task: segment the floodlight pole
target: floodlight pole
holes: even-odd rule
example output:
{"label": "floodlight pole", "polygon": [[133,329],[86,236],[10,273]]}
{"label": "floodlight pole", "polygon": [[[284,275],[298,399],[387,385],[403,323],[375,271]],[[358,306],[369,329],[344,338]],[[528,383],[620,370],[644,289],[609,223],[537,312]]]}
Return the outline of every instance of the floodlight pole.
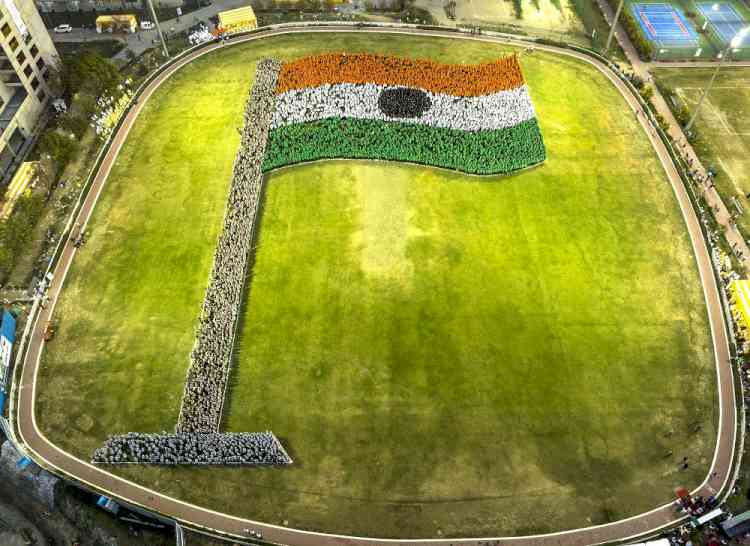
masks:
{"label": "floodlight pole", "polygon": [[727,58],[727,57],[731,56],[732,50],[732,45],[730,45],[724,52],[721,59],[716,68],[708,84],[704,90],[689,121],[685,127],[685,132],[688,134],[697,117],[702,104],[712,87],[720,69]]}
{"label": "floodlight pole", "polygon": [[624,4],[624,0],[620,0],[614,18],[607,40],[605,50],[604,49],[605,55],[609,51],[611,44],[620,15]]}
{"label": "floodlight pole", "polygon": [[158,33],[161,43],[164,54],[167,59],[169,58],[169,54],[163,34],[154,8],[152,0],[147,0],[148,5]]}

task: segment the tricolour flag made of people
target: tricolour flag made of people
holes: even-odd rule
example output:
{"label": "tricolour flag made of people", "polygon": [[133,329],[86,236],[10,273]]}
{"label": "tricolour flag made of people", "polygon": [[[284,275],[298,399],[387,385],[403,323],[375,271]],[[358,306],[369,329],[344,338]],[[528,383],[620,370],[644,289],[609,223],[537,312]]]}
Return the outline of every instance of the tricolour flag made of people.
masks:
{"label": "tricolour flag made of people", "polygon": [[516,171],[545,161],[546,152],[533,105],[517,57],[509,56],[490,63],[472,65],[452,65],[371,54],[324,54],[283,64],[279,75],[268,143],[263,167],[265,171],[292,164],[323,159],[348,158],[404,161],[446,168],[474,174],[495,174]]}

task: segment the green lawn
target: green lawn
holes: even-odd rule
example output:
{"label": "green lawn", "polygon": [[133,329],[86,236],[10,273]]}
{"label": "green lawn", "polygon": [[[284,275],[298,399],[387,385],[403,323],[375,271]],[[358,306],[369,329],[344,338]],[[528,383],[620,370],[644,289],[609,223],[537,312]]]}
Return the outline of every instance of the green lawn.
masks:
{"label": "green lawn", "polygon": [[[704,101],[694,126],[701,139],[695,148],[704,166],[709,167],[718,173],[714,184],[732,213],[738,211],[732,202],[732,197],[738,201],[743,211],[737,222],[746,237],[750,237],[750,200],[746,197],[750,190],[750,68],[731,68],[722,70],[718,75],[713,88]],[[653,72],[659,81],[675,89],[679,97],[692,113],[713,72],[713,69],[660,69]]]}
{"label": "green lawn", "polygon": [[[574,528],[632,515],[669,500],[675,485],[696,486],[704,477],[713,454],[717,418],[714,368],[705,308],[690,245],[670,186],[629,110],[606,78],[578,61],[536,52],[521,59],[549,152],[545,165],[507,178],[472,178],[426,168],[362,162],[330,162],[283,170],[268,179],[250,292],[239,340],[226,425],[232,431],[274,430],[288,447],[296,463],[287,469],[122,467],[117,473],[184,499],[230,513],[306,528],[377,536],[500,535]],[[376,51],[455,62],[490,60],[509,49],[460,40],[350,35],[281,37],[221,50],[185,68],[155,94],[132,133],[96,209],[90,240],[78,256],[57,309],[59,332],[45,354],[39,385],[38,420],[46,436],[84,459],[112,432],[170,430],[175,426],[194,328],[220,223],[245,100],[256,60],[268,55],[290,58],[324,50]],[[681,457],[689,455],[689,471],[676,470]]]}

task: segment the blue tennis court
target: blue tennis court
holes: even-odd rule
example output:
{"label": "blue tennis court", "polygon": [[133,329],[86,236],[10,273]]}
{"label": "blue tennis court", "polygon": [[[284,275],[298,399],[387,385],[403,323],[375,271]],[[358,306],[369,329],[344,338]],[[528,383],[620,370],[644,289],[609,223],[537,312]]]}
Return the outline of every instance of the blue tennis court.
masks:
{"label": "blue tennis court", "polygon": [[[710,3],[706,2],[696,4],[700,12],[707,21],[711,24],[721,40],[723,41],[724,45],[728,45],[737,33],[744,28],[747,24],[736,10],[731,4],[722,2],[718,3]],[[746,36],[740,46],[750,46],[750,38]]]}
{"label": "blue tennis court", "polygon": [[632,12],[648,38],[659,46],[670,46],[685,47],[698,45],[699,41],[698,35],[686,18],[681,9],[666,3],[632,3]]}

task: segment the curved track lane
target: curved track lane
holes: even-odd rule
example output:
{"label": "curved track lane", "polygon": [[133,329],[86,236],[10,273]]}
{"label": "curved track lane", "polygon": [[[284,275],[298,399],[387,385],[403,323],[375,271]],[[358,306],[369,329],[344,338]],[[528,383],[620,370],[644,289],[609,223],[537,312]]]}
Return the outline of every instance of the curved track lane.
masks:
{"label": "curved track lane", "polygon": [[[677,520],[673,505],[664,505],[646,513],[608,524],[537,536],[453,539],[396,540],[345,536],[310,532],[272,525],[231,516],[189,504],[136,484],[76,458],[60,449],[47,439],[37,427],[34,405],[37,373],[44,344],[43,337],[44,324],[50,318],[76,251],[71,240],[67,240],[55,270],[54,279],[49,289],[50,303],[40,312],[32,329],[20,381],[18,385],[17,424],[20,438],[34,458],[60,474],[71,476],[96,490],[172,518],[185,525],[237,536],[246,536],[244,530],[248,528],[261,531],[265,541],[301,546],[318,545],[401,545],[427,543],[438,546],[461,545],[485,545],[494,541],[515,546],[589,545],[616,541],[645,534],[669,525]],[[626,86],[605,64],[582,53],[557,47],[534,44],[535,49],[576,58],[596,67],[618,89],[633,112],[641,112],[637,116],[656,152],[670,181],[688,229],[701,279],[708,312],[715,354],[720,407],[717,443],[709,475],[696,492],[705,496],[721,491],[729,479],[734,453],[736,429],[735,395],[727,333],[710,257],[696,216],[685,188],[665,146],[646,119],[639,103]],[[76,220],[84,227],[87,223],[119,152],[143,106],[162,82],[191,61],[225,45],[215,44],[185,56],[169,67],[149,84],[126,116],[103,160]],[[452,32],[425,31],[409,28],[361,28],[336,26],[310,28],[286,28],[235,38],[229,44],[241,43],[289,33],[312,32],[375,32],[397,34],[414,34],[495,42],[528,47],[528,42],[482,36],[463,35]]]}

